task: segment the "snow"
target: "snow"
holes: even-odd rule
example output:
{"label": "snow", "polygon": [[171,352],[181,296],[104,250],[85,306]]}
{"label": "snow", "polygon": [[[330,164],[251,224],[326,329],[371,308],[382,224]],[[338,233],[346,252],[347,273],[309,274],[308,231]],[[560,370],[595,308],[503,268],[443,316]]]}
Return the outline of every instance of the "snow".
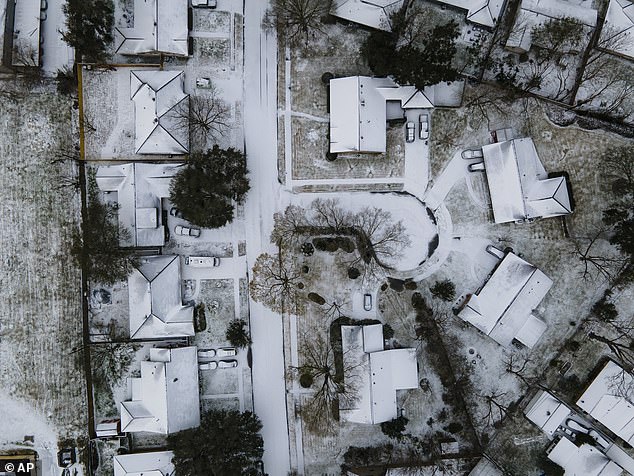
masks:
{"label": "snow", "polygon": [[26,59],[28,66],[32,66],[39,65],[40,37],[40,0],[21,0],[15,2],[13,33],[13,65],[23,65]]}
{"label": "snow", "polygon": [[467,16],[467,20],[490,28],[494,27],[499,17],[504,4],[504,0],[439,0],[440,2],[460,8],[468,11]]}
{"label": "snow", "polygon": [[399,9],[403,5],[403,0],[338,0],[332,3],[331,14],[337,17],[377,29],[387,31],[391,31],[390,17],[391,13]]}
{"label": "snow", "polygon": [[565,437],[562,437],[548,455],[549,459],[565,469],[564,476],[620,476],[623,470],[619,466],[604,455],[596,448],[587,444],[583,444],[579,447]]}
{"label": "snow", "polygon": [[161,452],[154,452],[134,454],[115,455],[113,464],[114,466],[114,476],[171,476],[174,471],[174,466],[171,461],[174,455],[172,451],[163,451]]}
{"label": "snow", "polygon": [[62,8],[65,3],[65,0],[48,0],[48,7],[46,11],[46,19],[41,22],[40,31],[40,35],[45,42],[41,45],[41,59],[42,70],[49,75],[54,75],[58,70],[66,68],[72,68],[74,61],[74,50],[63,40],[62,35],[66,21]]}
{"label": "snow", "polygon": [[598,45],[618,54],[634,59],[634,3],[629,0],[610,0],[609,6],[606,15],[599,40]]}
{"label": "snow", "polygon": [[532,422],[538,426],[552,439],[555,432],[564,421],[571,413],[571,410],[563,403],[546,391],[539,390],[527,406],[524,412],[525,416]]}

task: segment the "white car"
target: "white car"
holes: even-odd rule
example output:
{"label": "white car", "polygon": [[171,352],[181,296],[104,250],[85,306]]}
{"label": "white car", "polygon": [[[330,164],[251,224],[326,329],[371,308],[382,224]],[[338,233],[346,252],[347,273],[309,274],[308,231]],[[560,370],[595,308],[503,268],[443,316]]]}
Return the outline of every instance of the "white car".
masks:
{"label": "white car", "polygon": [[196,238],[200,237],[202,231],[198,228],[193,228],[180,225],[176,225],[174,229],[175,234],[178,235],[187,236],[191,236]]}
{"label": "white car", "polygon": [[220,258],[216,257],[186,257],[186,265],[194,267],[216,267],[220,265]]}
{"label": "white car", "polygon": [[409,143],[414,142],[415,138],[415,123],[412,121],[410,121],[406,123],[406,142]]}
{"label": "white car", "polygon": [[468,159],[483,158],[483,153],[482,149],[469,149],[462,151],[461,155],[463,159]]}
{"label": "white car", "polygon": [[425,140],[429,138],[429,125],[428,114],[420,114],[419,117],[419,137],[421,140]]}
{"label": "white car", "polygon": [[215,357],[217,352],[213,349],[199,349],[197,353],[199,359],[210,359]]}
{"label": "white car", "polygon": [[469,172],[485,171],[485,165],[483,161],[480,161],[480,162],[469,164],[468,167]]}
{"label": "white car", "polygon": [[224,348],[219,348],[216,353],[217,357],[221,358],[222,357],[228,357],[237,355],[237,351],[236,348],[230,347],[226,347]]}
{"label": "white car", "polygon": [[219,363],[211,361],[213,362],[200,363],[199,366],[199,370],[203,371],[208,370],[214,370],[218,368],[218,364]]}
{"label": "white car", "polygon": [[238,366],[238,362],[235,360],[223,360],[218,363],[218,368],[223,369],[230,368],[234,368]]}

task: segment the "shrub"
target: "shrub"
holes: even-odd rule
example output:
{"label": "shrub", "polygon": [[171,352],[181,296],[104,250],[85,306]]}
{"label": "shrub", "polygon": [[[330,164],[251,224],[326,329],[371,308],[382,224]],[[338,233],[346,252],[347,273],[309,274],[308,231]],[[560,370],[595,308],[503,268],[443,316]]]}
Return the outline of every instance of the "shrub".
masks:
{"label": "shrub", "polygon": [[386,436],[400,440],[403,436],[407,424],[409,420],[405,416],[400,416],[392,420],[381,423],[381,430]]}
{"label": "shrub", "polygon": [[323,305],[327,302],[326,301],[322,296],[316,293],[312,292],[309,292],[307,296],[309,300],[313,301],[314,302],[319,305]]}
{"label": "shrub", "polygon": [[201,303],[196,305],[194,309],[194,328],[195,332],[201,332],[207,329],[205,310],[205,303]]}
{"label": "shrub", "polygon": [[307,372],[303,372],[300,376],[299,381],[301,387],[306,388],[310,388],[313,384],[314,380],[313,375]]}
{"label": "shrub", "polygon": [[433,296],[447,302],[455,300],[455,285],[448,279],[441,281],[436,281],[434,285],[430,289]]}
{"label": "shrub", "polygon": [[394,337],[394,331],[392,327],[388,324],[385,324],[383,327],[383,331],[384,339],[390,339]]}
{"label": "shrub", "polygon": [[457,422],[451,422],[447,427],[443,428],[450,433],[454,434],[458,433],[463,430],[463,425]]}
{"label": "shrub", "polygon": [[600,320],[604,322],[610,322],[618,317],[618,312],[615,305],[611,302],[606,301],[609,294],[606,293],[602,298],[593,305],[590,312]]}
{"label": "shrub", "polygon": [[351,279],[356,279],[360,276],[360,272],[357,268],[353,267],[349,267],[351,268],[348,268],[348,277]]}
{"label": "shrub", "polygon": [[251,340],[246,328],[247,324],[245,320],[239,319],[233,319],[229,324],[226,331],[226,338],[233,346],[237,347],[242,348],[246,347],[251,344]]}

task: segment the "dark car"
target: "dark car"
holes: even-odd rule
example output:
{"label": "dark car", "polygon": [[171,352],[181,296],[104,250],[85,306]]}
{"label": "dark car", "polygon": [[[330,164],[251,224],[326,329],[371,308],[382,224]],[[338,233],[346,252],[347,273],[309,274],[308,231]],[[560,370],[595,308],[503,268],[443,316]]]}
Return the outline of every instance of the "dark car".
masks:
{"label": "dark car", "polygon": [[173,206],[170,210],[170,215],[179,218],[184,218],[183,215],[183,214],[178,208],[174,207]]}
{"label": "dark car", "polygon": [[72,464],[76,463],[76,453],[74,448],[66,448],[60,450],[57,455],[59,467],[65,468],[72,465]]}

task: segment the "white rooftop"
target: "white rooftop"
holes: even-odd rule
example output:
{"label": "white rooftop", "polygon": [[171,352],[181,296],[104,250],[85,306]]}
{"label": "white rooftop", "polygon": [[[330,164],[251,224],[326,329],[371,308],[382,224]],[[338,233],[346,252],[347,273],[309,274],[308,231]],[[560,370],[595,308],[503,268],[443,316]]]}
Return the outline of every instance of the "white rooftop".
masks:
{"label": "white rooftop", "polygon": [[565,437],[560,439],[548,455],[549,459],[561,467],[565,470],[564,476],[620,476],[623,470],[620,466],[613,462],[598,449],[595,447],[587,444],[583,444],[579,447]]}
{"label": "white rooftop", "polygon": [[474,23],[491,28],[495,26],[500,16],[505,0],[437,0],[442,3],[443,3],[466,10],[467,10],[467,20]]}
{"label": "white rooftop", "polygon": [[540,390],[536,394],[531,400],[524,411],[525,417],[538,426],[552,439],[557,429],[571,413],[571,410],[563,403],[546,391]]}
{"label": "white rooftop", "polygon": [[160,452],[154,452],[119,455],[115,455],[113,459],[114,476],[173,476],[175,468],[171,461],[174,456],[173,451],[162,451]]}
{"label": "white rooftop", "polygon": [[477,464],[467,476],[504,476],[502,472],[497,465],[486,456],[483,456],[478,462]]}
{"label": "white rooftop", "polygon": [[188,0],[134,0],[134,24],[132,28],[119,27],[115,28],[115,52],[127,55],[162,53],[183,56],[188,56]]}
{"label": "white rooftop", "polygon": [[581,408],[606,427],[629,444],[634,444],[634,378],[615,362],[609,361],[585,391],[576,403]]}
{"label": "white rooftop", "polygon": [[381,324],[366,326],[341,326],[345,368],[354,368],[354,378],[349,374],[344,376],[345,384],[353,387],[357,397],[353,402],[340,401],[340,414],[343,421],[372,424],[391,420],[397,417],[396,390],[418,388],[418,375],[416,349],[401,349],[383,350],[383,337]]}
{"label": "white rooftop", "polygon": [[634,3],[630,0],[610,0],[609,5],[603,25],[598,43],[599,46],[607,50],[634,60]]}
{"label": "white rooftop", "polygon": [[180,258],[175,255],[141,256],[139,265],[132,272],[128,278],[129,304],[130,338],[136,340],[194,336],[193,317],[193,307],[182,305],[181,289]]}
{"label": "white rooftop", "polygon": [[121,431],[126,432],[147,432],[169,434],[200,426],[200,412],[197,357],[196,346],[170,349],[158,349],[150,353],[150,360],[141,362],[141,377],[128,379],[132,394],[131,400],[121,402]]}
{"label": "white rooftop", "polygon": [[98,167],[96,178],[99,189],[105,192],[116,192],[119,207],[117,211],[119,224],[130,232],[130,237],[126,240],[122,238],[120,242],[121,246],[141,247],[150,247],[163,246],[165,242],[165,229],[166,223],[162,223],[162,199],[169,197],[169,189],[171,181],[181,164],[171,163],[156,164],[142,163],[128,164]]}
{"label": "white rooftop", "polygon": [[[552,281],[537,268],[512,253],[507,253],[480,291],[470,296],[462,310],[458,314],[460,318],[476,327],[502,345],[509,345],[514,338],[521,337],[526,334],[533,334],[537,337],[532,339],[533,346],[546,327],[545,323],[531,314],[543,299],[552,285]],[[527,322],[532,329],[526,329]],[[523,343],[527,345],[526,338]]]}
{"label": "white rooftop", "polygon": [[402,7],[404,0],[334,0],[330,11],[332,15],[350,21],[373,28],[386,31],[391,31],[391,14]]}
{"label": "white rooftop", "polygon": [[[40,39],[40,27],[41,21],[40,16],[41,0],[17,0],[15,4],[13,32],[13,40],[12,63],[15,66],[39,66]],[[0,34],[5,34],[3,30]],[[4,27],[4,21],[1,25]]]}
{"label": "white rooftop", "polygon": [[487,180],[489,187],[495,223],[502,223],[527,219],[552,217],[570,214],[572,210],[565,177],[549,178],[538,156],[532,138],[522,138],[503,142],[489,144],[482,147]]}
{"label": "white rooftop", "polygon": [[187,127],[183,127],[182,120],[178,118],[177,108],[188,110],[189,95],[184,92],[184,73],[180,71],[162,71],[145,70],[130,72],[130,78],[131,98],[134,102],[135,110],[135,154],[186,154],[189,149],[189,131]]}

